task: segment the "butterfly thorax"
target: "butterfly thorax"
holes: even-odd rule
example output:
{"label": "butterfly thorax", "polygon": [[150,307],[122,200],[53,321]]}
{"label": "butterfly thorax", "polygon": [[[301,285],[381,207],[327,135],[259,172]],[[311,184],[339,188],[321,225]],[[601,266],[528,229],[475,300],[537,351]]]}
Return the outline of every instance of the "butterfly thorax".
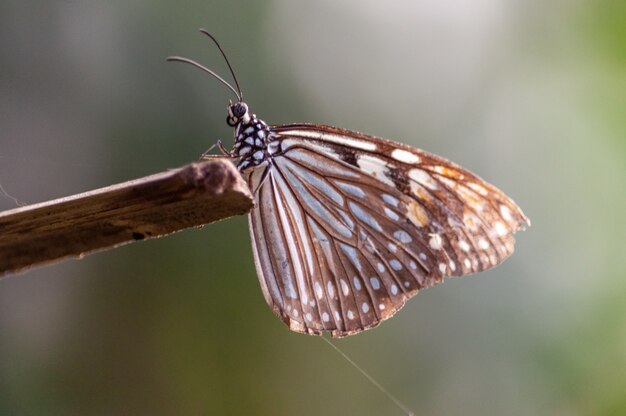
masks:
{"label": "butterfly thorax", "polygon": [[227,120],[228,124],[235,127],[234,138],[234,143],[232,151],[233,156],[238,157],[239,161],[236,167],[241,171],[251,167],[257,166],[265,162],[269,156],[267,147],[271,132],[269,126],[263,121],[257,118],[255,114],[250,114],[246,104],[242,102],[237,103],[229,106],[228,116]]}

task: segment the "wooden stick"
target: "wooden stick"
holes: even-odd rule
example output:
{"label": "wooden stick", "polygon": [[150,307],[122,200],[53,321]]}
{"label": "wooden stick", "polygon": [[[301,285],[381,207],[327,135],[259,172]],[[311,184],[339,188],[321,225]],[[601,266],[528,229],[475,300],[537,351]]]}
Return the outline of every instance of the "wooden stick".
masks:
{"label": "wooden stick", "polygon": [[253,205],[252,196],[246,184],[230,161],[226,159],[214,159],[184,166],[180,168],[68,197],[0,212],[0,276],[23,271],[35,266],[53,263],[66,258],[79,258],[96,251],[108,249],[139,240],[161,237],[191,227],[197,227],[249,211]]}

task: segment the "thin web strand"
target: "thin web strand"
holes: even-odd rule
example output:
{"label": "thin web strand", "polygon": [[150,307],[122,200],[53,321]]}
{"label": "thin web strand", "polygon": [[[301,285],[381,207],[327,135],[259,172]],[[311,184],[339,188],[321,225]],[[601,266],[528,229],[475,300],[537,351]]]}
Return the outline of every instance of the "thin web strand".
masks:
{"label": "thin web strand", "polygon": [[395,404],[403,411],[409,416],[415,416],[415,413],[411,410],[398,399],[394,396],[371,376],[335,345],[326,338],[322,336],[321,339],[323,340],[338,353],[345,359],[355,368],[368,380],[377,388],[384,394]]}

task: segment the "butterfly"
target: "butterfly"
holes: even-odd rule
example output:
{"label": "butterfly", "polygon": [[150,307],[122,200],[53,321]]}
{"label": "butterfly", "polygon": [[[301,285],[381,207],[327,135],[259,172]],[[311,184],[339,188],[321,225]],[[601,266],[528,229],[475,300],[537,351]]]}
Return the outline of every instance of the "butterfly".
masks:
{"label": "butterfly", "polygon": [[200,29],[215,43],[225,60],[235,81],[236,89],[213,71],[190,59],[174,56],[167,60],[189,63],[206,71],[230,88],[238,99],[228,104],[227,123],[234,128],[234,144],[230,151],[218,142],[224,154],[236,160],[236,166],[254,193],[255,205],[249,214],[249,225],[256,268],[264,297],[273,312],[293,331],[317,335],[328,332],[334,337],[348,336],[376,326],[393,315],[420,290],[443,282],[445,276],[463,276],[492,268],[506,259],[514,250],[514,233],[530,223],[519,207],[501,191],[467,170],[439,156],[399,143],[349,130],[314,124],[269,125],[252,113],[243,99],[240,87],[225,53],[212,34]]}

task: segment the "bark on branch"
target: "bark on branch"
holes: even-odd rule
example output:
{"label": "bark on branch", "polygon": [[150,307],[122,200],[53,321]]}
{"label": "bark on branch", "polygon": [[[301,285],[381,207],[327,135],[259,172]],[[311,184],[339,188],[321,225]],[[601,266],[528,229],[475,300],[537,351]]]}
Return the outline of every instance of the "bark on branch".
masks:
{"label": "bark on branch", "polygon": [[78,258],[90,253],[145,239],[161,237],[191,227],[197,227],[249,211],[253,205],[252,194],[234,166],[227,159],[214,159],[184,166],[180,168],[68,197],[0,212],[0,277],[36,266],[53,263],[66,258]]}

